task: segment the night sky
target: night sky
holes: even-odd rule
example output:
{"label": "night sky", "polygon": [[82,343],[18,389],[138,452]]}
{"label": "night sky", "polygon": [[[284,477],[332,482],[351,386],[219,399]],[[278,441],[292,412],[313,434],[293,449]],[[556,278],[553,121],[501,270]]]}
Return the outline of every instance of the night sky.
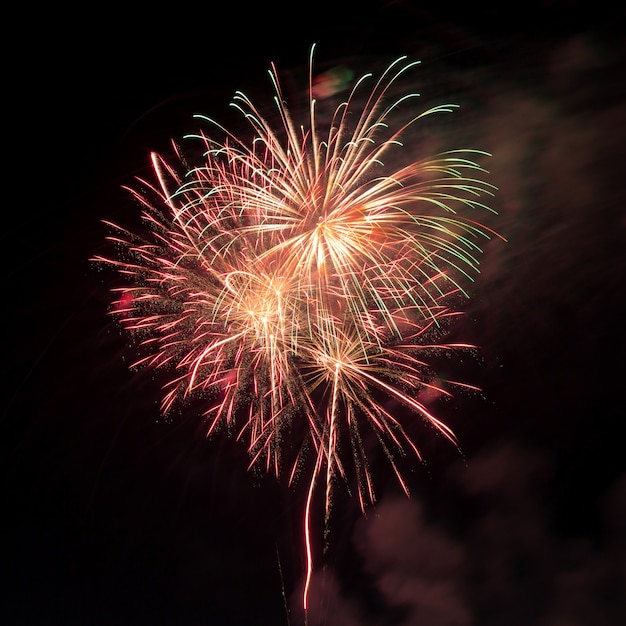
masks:
{"label": "night sky", "polygon": [[481,394],[462,394],[439,407],[439,415],[457,431],[461,451],[426,429],[417,432],[428,463],[409,468],[410,500],[402,494],[388,465],[375,459],[379,501],[362,515],[355,499],[339,488],[329,527],[329,547],[313,578],[309,626],[613,626],[626,622],[626,457],[624,453],[624,287],[626,276],[626,197],[623,166],[626,135],[625,16],[571,1],[518,2],[501,11],[449,4],[440,8],[402,0],[353,9],[339,2],[277,8],[211,8],[211,4],[155,6],[144,12],[127,8],[52,9],[14,21],[20,40],[5,75],[7,99],[3,244],[4,354],[2,409],[2,524],[0,622],[7,625],[164,626],[303,626],[300,604],[303,581],[302,489],[286,490],[271,477],[248,471],[245,449],[228,438],[205,439],[194,406],[163,420],[158,413],[163,379],[148,371],[132,372],[128,341],[107,313],[116,277],[88,260],[107,251],[105,220],[136,225],[139,209],[121,186],[148,172],[148,154],[198,128],[191,116],[201,112],[229,125],[239,123],[227,105],[238,88],[257,102],[270,103],[269,65],[272,60],[296,100],[313,42],[320,70],[344,65],[360,74],[379,70],[402,53],[423,62],[411,80],[426,102],[452,101],[461,105],[450,117],[420,126],[428,142],[488,150],[490,179],[499,189],[491,205],[500,213],[487,222],[507,239],[490,241],[456,338],[481,346],[476,356],[445,366],[482,389]]}

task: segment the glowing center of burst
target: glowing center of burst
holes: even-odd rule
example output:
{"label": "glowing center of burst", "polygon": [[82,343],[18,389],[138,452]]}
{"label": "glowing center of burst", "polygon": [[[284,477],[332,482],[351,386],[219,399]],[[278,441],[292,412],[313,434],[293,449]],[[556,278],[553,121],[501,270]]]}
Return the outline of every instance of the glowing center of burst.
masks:
{"label": "glowing center of burst", "polygon": [[226,276],[224,298],[230,300],[226,320],[237,324],[254,335],[256,340],[262,342],[268,340],[272,342],[278,337],[283,336],[284,314],[284,308],[281,289],[276,287],[274,283],[279,279],[272,277],[255,275],[251,273],[240,271],[234,271]]}
{"label": "glowing center of burst", "polygon": [[318,266],[324,266],[328,260],[337,269],[343,270],[347,268],[356,255],[363,254],[372,243],[372,219],[363,204],[340,205],[323,216],[319,216],[317,222],[310,235],[310,244]]}
{"label": "glowing center of burst", "polygon": [[328,354],[319,354],[317,360],[318,365],[325,371],[327,375],[331,374],[335,376],[339,375],[340,372],[344,370],[347,363],[340,358],[332,356]]}

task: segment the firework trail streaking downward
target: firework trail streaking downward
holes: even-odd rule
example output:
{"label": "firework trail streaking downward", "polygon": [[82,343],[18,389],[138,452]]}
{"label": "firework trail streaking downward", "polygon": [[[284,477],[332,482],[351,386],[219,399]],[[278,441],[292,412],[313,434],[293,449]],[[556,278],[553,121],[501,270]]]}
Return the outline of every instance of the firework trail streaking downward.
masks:
{"label": "firework trail streaking downward", "polygon": [[[117,291],[114,313],[129,331],[139,337],[144,353],[136,363],[172,372],[163,400],[163,412],[191,397],[206,397],[206,428],[209,435],[224,427],[246,442],[252,463],[292,480],[302,467],[305,453],[313,456],[305,515],[307,573],[304,596],[305,609],[313,562],[309,534],[312,495],[318,482],[325,488],[327,512],[334,480],[354,478],[362,507],[375,500],[364,440],[375,433],[404,489],[409,491],[395,462],[408,452],[421,459],[419,448],[406,431],[407,419],[421,418],[455,443],[455,434],[418,399],[420,390],[436,386],[427,362],[430,350],[466,348],[465,344],[432,343],[433,330],[457,313],[451,304],[477,270],[480,242],[493,234],[474,220],[473,213],[488,210],[481,198],[493,192],[476,160],[485,153],[464,149],[391,168],[383,163],[388,155],[398,162],[405,133],[425,116],[454,109],[454,105],[443,105],[421,112],[394,129],[390,122],[398,110],[412,108],[416,93],[390,99],[391,88],[400,76],[416,65],[402,58],[389,65],[358,106],[356,102],[371,74],[357,81],[348,98],[335,109],[329,129],[322,134],[317,123],[311,49],[308,123],[298,127],[287,109],[275,69],[270,70],[280,122],[274,129],[244,94],[237,92],[232,103],[250,124],[254,138],[247,143],[208,118],[203,119],[226,138],[218,143],[205,133],[192,136],[202,143],[204,156],[191,168],[177,147],[175,160],[152,154],[154,181],[141,180],[133,194],[141,202],[149,233],[144,239],[114,225],[120,256],[96,259],[116,268],[129,281]],[[381,392],[412,410],[397,416],[378,401]]]}

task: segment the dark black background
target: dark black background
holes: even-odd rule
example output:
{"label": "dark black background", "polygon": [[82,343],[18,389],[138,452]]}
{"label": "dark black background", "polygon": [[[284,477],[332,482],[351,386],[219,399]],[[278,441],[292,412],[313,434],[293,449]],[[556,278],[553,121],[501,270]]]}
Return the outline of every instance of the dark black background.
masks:
{"label": "dark black background", "polygon": [[[148,373],[129,373],[126,340],[107,316],[111,278],[88,261],[106,249],[104,219],[133,224],[136,208],[120,185],[147,171],[148,153],[192,130],[194,112],[231,120],[227,105],[236,88],[263,98],[271,93],[266,71],[273,60],[291,81],[305,68],[313,41],[321,69],[344,62],[363,71],[404,54],[422,60],[427,83],[460,97],[468,111],[458,124],[475,121],[476,128],[490,128],[499,208],[509,247],[493,249],[470,311],[469,339],[484,347],[484,366],[474,370],[486,399],[462,398],[448,408],[464,449],[466,465],[504,444],[537,451],[550,467],[548,484],[530,474],[547,510],[545,531],[563,562],[571,544],[585,544],[586,557],[536,580],[521,573],[508,596],[465,585],[469,616],[458,622],[425,616],[419,624],[557,624],[561,604],[551,604],[568,572],[583,576],[593,565],[597,574],[587,605],[568,624],[617,624],[624,609],[619,593],[624,594],[624,421],[623,308],[625,222],[623,180],[623,16],[585,4],[554,0],[487,9],[470,5],[382,2],[356,7],[341,2],[286,6],[151,5],[143,9],[105,5],[21,11],[5,27],[15,31],[15,46],[5,58],[5,135],[3,257],[4,386],[2,424],[2,584],[0,616],[4,624],[212,624],[296,624],[297,600],[302,580],[301,493],[283,491],[271,480],[246,472],[245,452],[227,440],[205,441],[191,411],[166,422],[158,418],[159,382]],[[352,543],[360,517],[354,502],[339,504],[330,538],[339,546],[330,551],[342,597],[351,598],[368,617],[311,617],[311,623],[413,624],[413,612],[384,598],[365,556]],[[432,444],[430,469],[415,470],[416,497],[448,531],[469,540],[485,505],[445,482],[460,456],[445,445]],[[509,118],[494,101],[524,102],[530,93],[544,103],[539,109],[511,108]],[[547,161],[556,169],[546,172],[533,159],[550,153],[552,133],[560,133],[560,153]],[[569,72],[567,54],[555,75],[547,71],[560,51],[569,50],[576,68]],[[608,148],[600,151],[577,134],[591,127]],[[577,45],[591,40],[595,55],[589,63]],[[591,589],[581,583],[559,593],[576,595]],[[517,158],[515,148],[523,142],[531,151]],[[571,146],[561,134],[575,128]],[[534,124],[525,118],[541,111]]]}

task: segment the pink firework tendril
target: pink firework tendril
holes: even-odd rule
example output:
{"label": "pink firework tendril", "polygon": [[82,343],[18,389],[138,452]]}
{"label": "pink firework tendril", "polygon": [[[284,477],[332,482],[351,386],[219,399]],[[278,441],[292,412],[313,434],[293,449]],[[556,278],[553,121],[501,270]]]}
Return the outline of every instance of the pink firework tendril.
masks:
{"label": "pink firework tendril", "polygon": [[[462,285],[477,272],[480,243],[495,234],[471,216],[488,209],[481,199],[495,189],[481,178],[486,172],[476,161],[487,154],[473,150],[449,151],[424,160],[403,159],[405,134],[428,115],[452,111],[456,105],[440,105],[414,115],[394,129],[392,122],[398,109],[412,107],[417,93],[390,98],[391,86],[418,63],[401,58],[390,64],[363,98],[361,94],[371,74],[356,81],[347,98],[337,106],[324,133],[318,127],[311,48],[307,123],[299,126],[292,120],[273,65],[270,73],[280,122],[273,127],[245,95],[237,91],[232,103],[252,128],[252,140],[244,141],[208,118],[200,118],[227,139],[217,142],[204,132],[191,136],[202,145],[203,156],[190,168],[177,145],[175,159],[152,154],[153,181],[142,180],[131,192],[141,204],[147,233],[143,238],[110,223],[119,252],[118,258],[95,258],[118,271],[127,281],[116,292],[113,314],[138,341],[143,355],[134,363],[169,371],[162,404],[163,413],[195,396],[206,400],[205,422],[208,435],[225,426],[247,445],[251,464],[292,480],[302,464],[304,453],[313,454],[304,517],[307,568],[303,600],[305,610],[313,565],[310,535],[311,505],[316,486],[324,486],[327,520],[334,480],[354,478],[361,509],[376,500],[364,440],[375,434],[405,492],[409,492],[396,461],[408,453],[421,460],[420,450],[406,429],[418,417],[456,445],[455,435],[420,399],[429,389],[446,395],[428,363],[433,350],[461,350],[472,346],[433,342],[434,331],[459,313],[454,306],[458,295],[467,295]],[[409,409],[397,416],[379,400],[384,395]]]}

